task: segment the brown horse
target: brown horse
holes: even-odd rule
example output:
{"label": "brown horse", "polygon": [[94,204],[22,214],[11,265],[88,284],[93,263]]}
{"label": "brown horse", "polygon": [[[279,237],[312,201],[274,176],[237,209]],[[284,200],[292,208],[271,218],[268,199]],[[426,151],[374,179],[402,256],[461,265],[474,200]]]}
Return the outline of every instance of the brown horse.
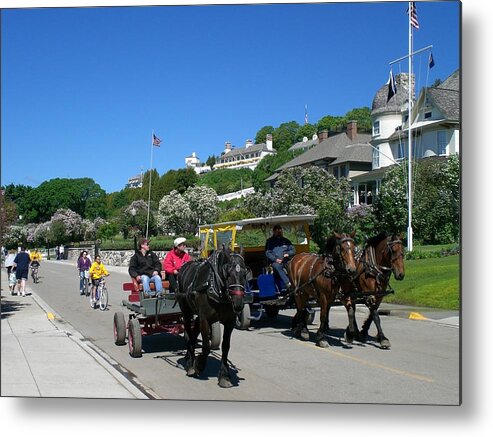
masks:
{"label": "brown horse", "polygon": [[[367,338],[369,329],[373,320],[377,329],[377,339],[384,350],[390,348],[390,342],[385,336],[382,329],[378,309],[388,289],[391,275],[397,280],[403,280],[405,275],[404,264],[404,248],[401,236],[394,235],[388,236],[383,232],[369,239],[368,239],[362,252],[357,261],[357,273],[352,281],[343,278],[341,289],[344,298],[354,306],[351,297],[356,292],[364,301],[370,312],[359,333],[359,339],[363,341]],[[357,332],[356,322],[353,328]]]}
{"label": "brown horse", "polygon": [[[356,273],[356,265],[354,257],[355,244],[353,239],[355,231],[351,235],[335,233],[326,240],[325,254],[321,256],[305,253],[295,255],[288,265],[288,275],[292,283],[291,290],[294,290],[297,311],[293,321],[294,334],[304,340],[309,340],[307,325],[307,309],[309,299],[317,299],[320,306],[320,326],[316,335],[316,343],[321,347],[327,347],[328,343],[325,338],[328,328],[328,306],[333,302],[340,287],[342,278],[351,277]],[[350,325],[354,326],[354,321],[350,319]]]}

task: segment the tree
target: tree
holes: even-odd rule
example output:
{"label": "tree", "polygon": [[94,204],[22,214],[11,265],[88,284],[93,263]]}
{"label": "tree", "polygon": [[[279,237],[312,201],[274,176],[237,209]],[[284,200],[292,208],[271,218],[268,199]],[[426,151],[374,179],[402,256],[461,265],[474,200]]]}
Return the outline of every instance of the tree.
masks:
{"label": "tree", "polygon": [[453,155],[449,159],[431,158],[421,160],[416,172],[413,208],[413,228],[415,236],[423,243],[430,244],[440,244],[458,242],[460,230],[460,172],[458,155]]}
{"label": "tree", "polygon": [[211,169],[211,171],[216,163],[217,157],[213,155],[209,155],[206,161],[206,165],[210,167]]}
{"label": "tree", "polygon": [[344,117],[344,124],[354,119],[357,123],[358,130],[367,131],[371,131],[372,127],[371,118],[371,111],[369,107],[363,107],[359,108],[355,108],[350,111],[348,111]]}
{"label": "tree", "polygon": [[303,140],[304,137],[307,137],[307,139],[311,140],[313,136],[313,135],[317,133],[317,127],[314,125],[310,124],[306,124],[299,127],[295,135],[295,142],[299,142]]}
{"label": "tree", "polygon": [[277,154],[264,157],[256,167],[252,175],[252,184],[256,192],[257,191],[266,191],[266,186],[265,179],[275,173],[277,169],[303,152],[302,150],[291,152],[287,150],[277,151]]}
{"label": "tree", "polygon": [[319,120],[316,125],[317,131],[319,132],[324,130],[328,130],[329,132],[333,132],[340,131],[344,123],[344,118],[339,116],[326,115]]}
{"label": "tree", "polygon": [[157,221],[158,227],[162,232],[178,234],[195,234],[199,225],[214,222],[218,217],[217,193],[209,187],[196,186],[194,187],[189,187],[183,195],[175,190],[162,198],[159,204],[159,209]]}
{"label": "tree", "polygon": [[255,144],[261,144],[266,142],[266,138],[268,134],[273,134],[274,130],[274,126],[263,126],[257,133],[255,137]]}
{"label": "tree", "polygon": [[296,121],[291,121],[284,123],[280,124],[279,127],[274,130],[273,134],[273,146],[277,151],[281,151],[289,149],[296,141],[296,134],[300,126]]}
{"label": "tree", "polygon": [[199,176],[197,183],[198,186],[207,186],[214,189],[218,195],[224,194],[237,191],[243,188],[247,188],[252,186],[252,179],[253,171],[248,168],[243,168],[239,169],[220,169]]}
{"label": "tree", "polygon": [[376,218],[377,228],[388,233],[398,234],[405,233],[407,228],[407,222],[408,212],[407,214],[406,174],[405,169],[407,168],[407,164],[403,162],[401,166],[392,167],[388,170],[382,180],[381,188],[379,193],[376,197],[373,205]]}
{"label": "tree", "polygon": [[[82,222],[83,220],[81,216],[75,212],[69,209],[61,209],[63,208],[57,210],[51,218],[52,228],[56,229],[58,233],[56,234],[59,243],[64,243],[70,241],[81,241],[84,237]],[[60,222],[63,226],[58,225]],[[62,236],[62,228],[64,234]]]}
{"label": "tree", "polygon": [[59,209],[69,209],[75,212],[84,218],[106,217],[106,194],[94,180],[90,178],[70,179],[63,179],[57,178],[44,182],[36,188],[28,191],[22,204],[26,221],[31,222],[38,223],[49,220],[52,215]]}

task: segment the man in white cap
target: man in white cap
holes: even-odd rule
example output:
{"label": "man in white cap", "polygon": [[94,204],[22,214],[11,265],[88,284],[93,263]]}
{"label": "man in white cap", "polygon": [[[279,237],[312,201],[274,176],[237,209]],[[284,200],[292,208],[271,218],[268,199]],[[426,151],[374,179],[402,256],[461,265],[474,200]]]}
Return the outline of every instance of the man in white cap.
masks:
{"label": "man in white cap", "polygon": [[174,293],[177,288],[177,278],[178,272],[182,265],[191,260],[190,256],[186,251],[186,238],[182,237],[179,237],[174,240],[174,245],[173,249],[168,252],[163,262],[163,268],[166,274],[166,278],[170,284],[170,291]]}

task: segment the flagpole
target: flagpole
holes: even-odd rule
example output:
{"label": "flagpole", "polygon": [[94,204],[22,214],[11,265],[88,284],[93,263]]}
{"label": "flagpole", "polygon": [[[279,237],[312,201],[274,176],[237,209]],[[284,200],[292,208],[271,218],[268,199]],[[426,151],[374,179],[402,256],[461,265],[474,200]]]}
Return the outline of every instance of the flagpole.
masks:
{"label": "flagpole", "polygon": [[408,45],[408,67],[409,71],[408,86],[408,217],[407,240],[407,251],[413,251],[413,240],[412,217],[412,131],[411,127],[412,123],[412,56],[413,52],[412,47],[412,26],[411,22],[413,5],[410,1],[408,4],[408,26],[409,30]]}
{"label": "flagpole", "polygon": [[148,204],[147,218],[146,227],[146,240],[148,237],[149,226],[150,210],[151,190],[152,175],[153,157],[153,152],[154,144],[153,146],[154,131],[152,131],[151,140],[151,157],[150,166],[149,183]]}

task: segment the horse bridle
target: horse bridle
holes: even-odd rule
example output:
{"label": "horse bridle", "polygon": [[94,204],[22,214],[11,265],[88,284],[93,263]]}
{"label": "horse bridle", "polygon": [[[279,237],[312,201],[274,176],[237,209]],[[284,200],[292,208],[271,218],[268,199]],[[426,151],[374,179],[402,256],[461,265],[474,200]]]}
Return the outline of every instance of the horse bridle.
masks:
{"label": "horse bridle", "polygon": [[[214,263],[208,261],[211,266],[215,280],[222,291],[225,286],[224,282],[221,277],[218,271],[217,264],[217,253],[220,253],[215,251],[214,259]],[[245,293],[245,289],[244,285],[240,284],[231,284],[227,286],[228,296],[238,296],[243,297]],[[239,254],[234,253],[229,255],[232,257],[239,257],[244,262],[243,257]],[[237,272],[241,268],[239,264],[236,264]],[[233,264],[228,262],[224,265],[228,265]]]}
{"label": "horse bridle", "polygon": [[[387,241],[386,247],[388,253],[389,251],[391,255],[390,260],[391,265],[398,259],[402,257],[404,257],[404,251],[401,251],[398,255],[394,256],[393,257],[392,248],[395,244],[399,244],[401,245],[403,244],[402,240],[398,239],[395,240]],[[391,237],[386,238],[389,240],[390,238]]]}
{"label": "horse bridle", "polygon": [[[343,267],[342,269],[343,263],[341,252],[341,248],[343,247],[343,243],[348,242],[353,242],[354,244],[354,239],[350,237],[344,237],[342,238],[337,238],[336,241],[336,246],[335,251],[338,256],[339,259],[336,261],[338,261],[340,265],[335,269],[337,270],[344,273],[345,274]],[[351,250],[349,247],[349,251]]]}

